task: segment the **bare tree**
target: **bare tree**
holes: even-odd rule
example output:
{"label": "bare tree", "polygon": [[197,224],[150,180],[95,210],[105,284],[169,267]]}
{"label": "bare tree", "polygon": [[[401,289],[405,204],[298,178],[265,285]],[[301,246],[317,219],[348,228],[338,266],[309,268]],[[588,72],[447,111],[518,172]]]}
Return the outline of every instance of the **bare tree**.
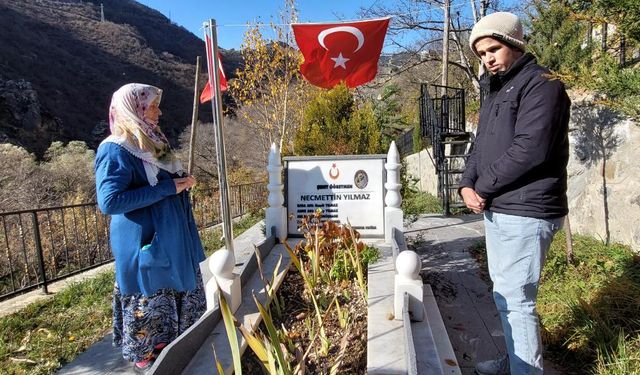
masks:
{"label": "bare tree", "polygon": [[[385,73],[392,75],[404,72],[421,65],[436,62],[442,62],[443,58],[442,47],[444,43],[444,30],[445,2],[450,0],[400,0],[390,5],[375,5],[360,12],[363,17],[376,17],[393,16],[387,35],[387,43],[402,57],[394,62],[393,70]],[[449,50],[448,65],[454,67],[467,80],[472,84],[476,92],[479,92],[478,76],[474,71],[474,64],[475,60],[467,44],[469,34],[473,26],[490,8],[496,9],[500,6],[497,0],[475,0],[463,1],[450,1],[450,11],[449,38],[451,42]],[[443,79],[441,75],[433,79]]]}

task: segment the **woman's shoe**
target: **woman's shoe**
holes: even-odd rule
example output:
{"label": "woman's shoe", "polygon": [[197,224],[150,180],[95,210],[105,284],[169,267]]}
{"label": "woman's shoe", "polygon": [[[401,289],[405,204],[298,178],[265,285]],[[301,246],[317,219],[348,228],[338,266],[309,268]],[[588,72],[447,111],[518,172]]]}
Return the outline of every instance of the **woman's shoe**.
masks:
{"label": "woman's shoe", "polygon": [[134,370],[135,373],[140,374],[146,374],[148,370],[152,367],[154,363],[154,359],[149,359],[151,360],[144,360],[133,364]]}
{"label": "woman's shoe", "polygon": [[154,357],[156,358],[160,355],[161,351],[168,345],[165,343],[160,343],[155,346],[153,352]]}

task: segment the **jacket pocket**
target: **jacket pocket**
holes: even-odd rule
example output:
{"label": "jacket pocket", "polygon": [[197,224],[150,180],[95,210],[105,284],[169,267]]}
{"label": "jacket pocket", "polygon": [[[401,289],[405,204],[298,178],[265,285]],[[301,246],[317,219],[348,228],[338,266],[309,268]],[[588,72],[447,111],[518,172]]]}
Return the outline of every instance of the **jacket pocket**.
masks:
{"label": "jacket pocket", "polygon": [[495,134],[498,131],[502,132],[506,131],[513,136],[519,104],[516,100],[505,99],[496,103],[494,109],[494,115],[492,118],[493,123],[491,129],[491,134]]}
{"label": "jacket pocket", "polygon": [[170,263],[168,258],[162,249],[159,243],[159,237],[157,233],[154,233],[153,237],[150,244],[145,245],[141,248],[138,253],[139,259],[139,264],[140,268],[168,267]]}

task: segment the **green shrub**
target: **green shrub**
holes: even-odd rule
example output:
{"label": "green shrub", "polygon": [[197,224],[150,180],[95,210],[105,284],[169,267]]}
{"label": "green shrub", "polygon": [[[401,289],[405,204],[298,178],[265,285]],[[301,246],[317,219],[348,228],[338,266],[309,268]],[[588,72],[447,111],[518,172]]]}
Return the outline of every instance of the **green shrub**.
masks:
{"label": "green shrub", "polygon": [[438,198],[431,194],[418,190],[417,185],[419,179],[412,178],[406,174],[406,163],[403,161],[401,181],[402,208],[406,222],[411,223],[417,220],[420,215],[430,213],[442,213],[442,204]]}
{"label": "green shrub", "polygon": [[564,233],[559,233],[554,240],[542,275],[538,307],[543,327],[543,338],[564,361],[577,370],[602,374],[631,374],[640,372],[640,348],[637,341],[640,334],[640,258],[627,247],[619,244],[607,245],[593,238],[582,236],[574,236],[574,247],[575,265],[568,265],[566,259],[566,243]]}
{"label": "green shrub", "polygon": [[373,154],[381,152],[381,130],[376,121],[373,109],[370,104],[358,105],[354,99],[353,94],[345,85],[341,84],[328,91],[318,91],[317,95],[305,108],[303,120],[295,136],[294,147],[296,155],[337,155],[360,154]]}
{"label": "green shrub", "polygon": [[[537,308],[541,320],[543,342],[548,346],[547,352],[559,362],[563,363],[571,373],[609,375],[640,374],[640,257],[628,247],[620,244],[607,245],[595,238],[579,235],[573,235],[574,264],[568,264],[566,258],[566,235],[561,231],[555,237],[548,254],[541,278]],[[479,242],[469,250],[482,265],[483,272],[487,273],[485,243]]]}
{"label": "green shrub", "polygon": [[406,220],[410,222],[416,221],[420,215],[430,213],[442,213],[442,205],[439,199],[433,195],[425,192],[418,191],[410,194],[408,197],[403,197],[402,208]]}
{"label": "green shrub", "polygon": [[633,118],[640,119],[640,69],[631,67],[621,68],[617,62],[609,55],[604,55],[594,64],[592,68],[583,67],[581,73],[581,84],[601,94],[605,97],[604,105],[605,104],[624,113]]}

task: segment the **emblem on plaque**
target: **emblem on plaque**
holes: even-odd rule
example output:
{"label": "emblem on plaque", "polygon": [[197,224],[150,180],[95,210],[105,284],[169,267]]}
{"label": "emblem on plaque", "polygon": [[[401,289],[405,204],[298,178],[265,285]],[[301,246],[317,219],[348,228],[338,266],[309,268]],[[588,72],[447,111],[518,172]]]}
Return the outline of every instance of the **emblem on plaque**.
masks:
{"label": "emblem on plaque", "polygon": [[331,168],[329,171],[329,177],[334,180],[338,178],[340,173],[338,167],[337,169],[336,163],[333,163]]}
{"label": "emblem on plaque", "polygon": [[359,170],[355,173],[354,178],[354,185],[360,189],[364,189],[368,184],[368,177],[367,173],[363,170]]}

